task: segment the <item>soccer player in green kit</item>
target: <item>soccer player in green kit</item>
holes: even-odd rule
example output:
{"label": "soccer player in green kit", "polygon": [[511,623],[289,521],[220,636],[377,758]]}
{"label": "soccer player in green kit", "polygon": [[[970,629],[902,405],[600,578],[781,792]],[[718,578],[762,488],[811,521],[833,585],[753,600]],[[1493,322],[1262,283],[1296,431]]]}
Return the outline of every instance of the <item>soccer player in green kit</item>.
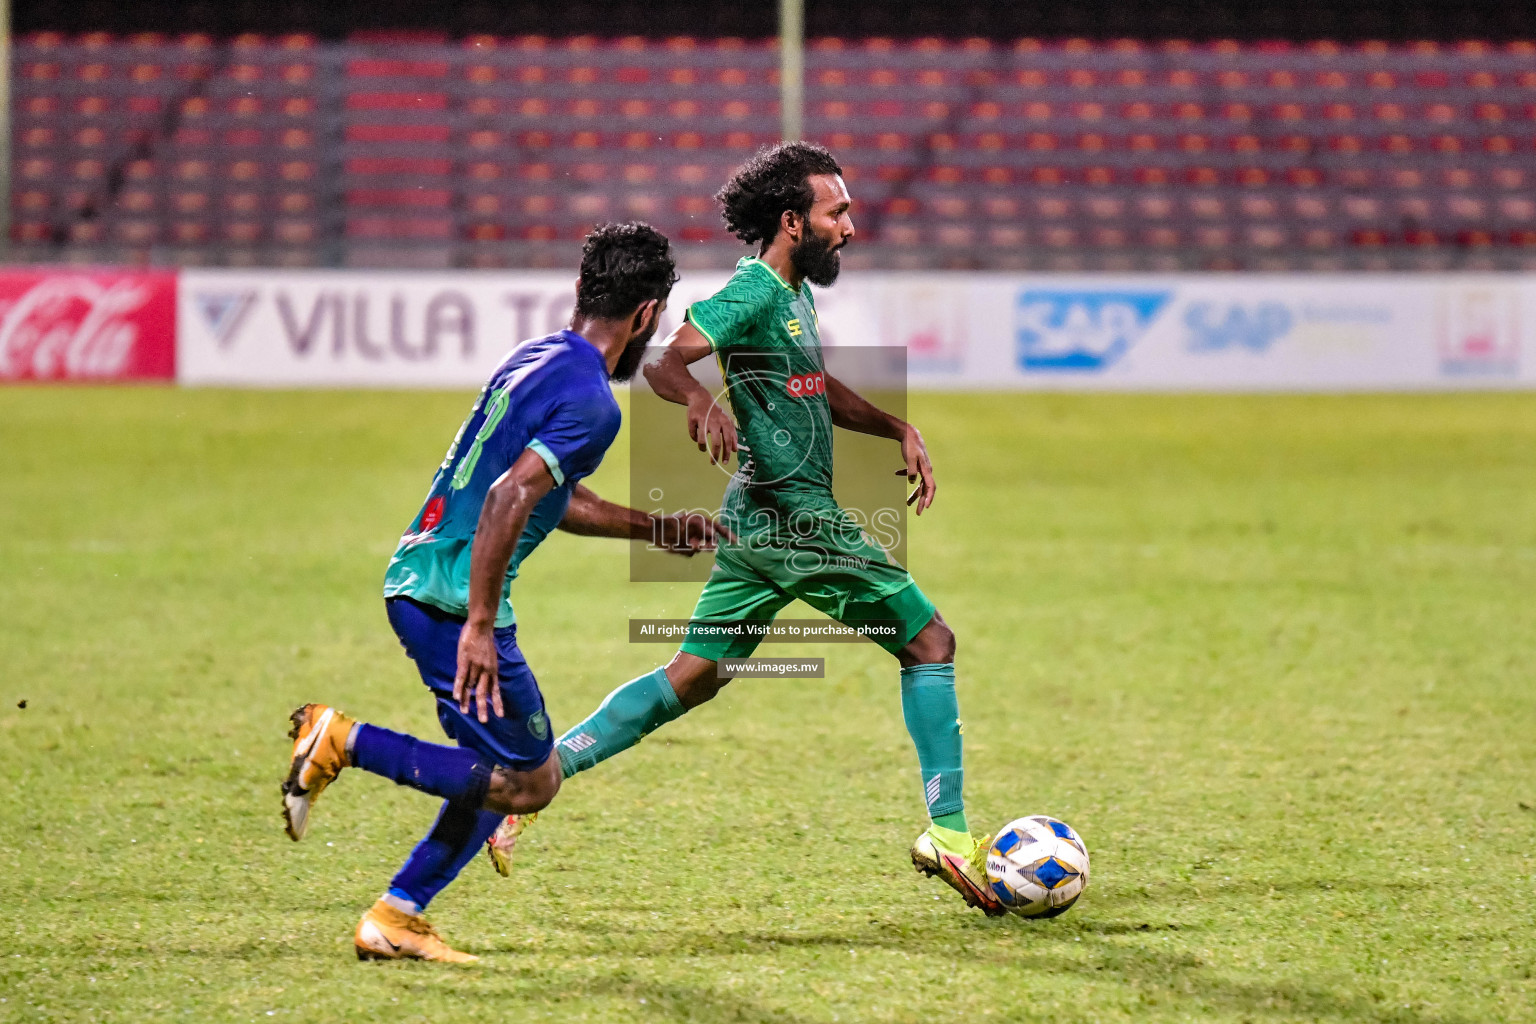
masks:
{"label": "soccer player in green kit", "polygon": [[[688,307],[684,322],[643,372],[658,396],[687,407],[690,437],[718,463],[739,456],[719,517],[735,536],[719,545],[714,568],[697,602],[688,636],[670,663],[617,688],[594,713],[560,738],[556,747],[566,779],[633,745],[647,734],[713,698],[727,681],[717,677],[717,661],[749,656],[759,641],[752,635],[724,636],[707,626],[768,622],[795,598],[848,625],[900,622],[900,636],[876,641],[898,659],[903,716],[917,751],[930,825],[912,845],[912,861],[921,872],[941,877],[971,905],[993,916],[1004,912],[986,880],[984,861],[990,838],[970,834],[962,802],[962,741],[955,686],[955,637],[927,596],[837,505],[832,492],[832,428],[836,426],[898,441],[907,478],[917,485],[909,502],[919,516],[935,499],[932,466],[918,429],[877,408],[824,371],[811,285],[830,286],[839,274],[841,249],[854,237],[848,192],[833,154],[819,146],[795,141],[766,150],[741,167],[719,193],[728,229],[760,252],[739,262],[733,278],[713,297]],[[719,359],[735,423],[688,370],[688,365],[713,354]],[[493,862],[506,874],[513,845],[531,816],[510,817],[487,845]]]}

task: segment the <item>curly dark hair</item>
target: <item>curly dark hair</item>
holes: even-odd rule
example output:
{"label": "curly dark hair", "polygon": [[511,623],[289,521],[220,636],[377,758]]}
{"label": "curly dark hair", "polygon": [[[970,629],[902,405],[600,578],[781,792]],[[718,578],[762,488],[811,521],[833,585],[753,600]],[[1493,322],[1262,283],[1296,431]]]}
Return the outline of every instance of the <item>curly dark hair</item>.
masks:
{"label": "curly dark hair", "polygon": [[628,222],[619,224],[603,224],[593,229],[584,239],[577,292],[576,311],[581,316],[609,319],[629,316],[642,302],[665,299],[678,278],[668,238],[646,223]]}
{"label": "curly dark hair", "polygon": [[746,243],[771,242],[777,233],[782,213],[787,210],[807,216],[814,201],[814,193],[808,182],[810,176],[820,174],[842,174],[842,169],[831,153],[822,146],[806,142],[785,142],[760,151],[736,171],[715,196],[724,206],[723,217],[728,230]]}

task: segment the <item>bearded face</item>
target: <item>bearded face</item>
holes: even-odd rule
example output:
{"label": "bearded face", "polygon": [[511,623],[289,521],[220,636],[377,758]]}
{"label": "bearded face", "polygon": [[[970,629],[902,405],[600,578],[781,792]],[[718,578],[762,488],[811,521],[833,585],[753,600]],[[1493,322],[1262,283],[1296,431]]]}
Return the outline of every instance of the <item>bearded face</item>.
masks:
{"label": "bearded face", "polygon": [[663,303],[653,313],[650,324],[629,341],[621,353],[613,371],[610,375],[610,379],[616,382],[623,383],[630,381],[640,366],[647,348],[659,327]]}
{"label": "bearded face", "polygon": [[818,286],[825,287],[832,285],[840,274],[840,250],[843,243],[835,245],[812,229],[791,249],[790,259],[798,274]]}
{"label": "bearded face", "polygon": [[638,369],[643,359],[646,348],[654,333],[654,327],[642,337],[638,337],[627,344],[620,355],[614,369],[610,375],[610,379],[621,384],[630,381]]}

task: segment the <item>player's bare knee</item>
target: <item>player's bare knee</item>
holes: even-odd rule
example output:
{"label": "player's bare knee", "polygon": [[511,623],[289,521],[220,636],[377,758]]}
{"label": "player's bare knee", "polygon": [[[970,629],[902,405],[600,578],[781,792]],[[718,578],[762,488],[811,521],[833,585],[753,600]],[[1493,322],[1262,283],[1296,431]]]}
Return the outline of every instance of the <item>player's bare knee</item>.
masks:
{"label": "player's bare knee", "polygon": [[939,656],[935,659],[941,663],[952,663],[955,659],[957,651],[957,639],[953,631],[941,619],[937,618],[930,624],[929,628],[937,627],[934,636],[934,641],[939,648]]}
{"label": "player's bare knee", "polygon": [[680,652],[665,668],[665,673],[679,701],[685,708],[692,709],[714,698],[729,679],[718,679],[716,662]]}
{"label": "player's bare knee", "polygon": [[483,809],[504,815],[519,813],[516,808],[518,794],[514,785],[498,770],[493,776],[484,798]]}
{"label": "player's bare knee", "polygon": [[482,809],[505,815],[518,813],[515,808],[517,794],[514,789],[507,785],[498,772],[492,779],[485,796]]}
{"label": "player's bare knee", "polygon": [[542,809],[550,804],[558,793],[563,781],[563,776],[558,755],[552,752],[550,756],[542,766],[530,774],[529,789],[525,799],[529,805],[524,813],[532,813]]}
{"label": "player's bare knee", "polygon": [[720,689],[729,680],[720,680],[709,677],[703,677],[691,680],[684,686],[676,690],[679,701],[685,708],[692,709],[716,697]]}
{"label": "player's bare knee", "polygon": [[956,636],[937,612],[934,617],[902,651],[898,658],[904,667],[924,664],[939,664],[952,663],[955,659],[957,644]]}
{"label": "player's bare knee", "polygon": [[484,803],[484,808],[502,814],[529,814],[543,809],[552,802],[561,785],[562,776],[556,759],[553,772],[548,763],[530,772],[518,772],[499,767],[493,775]]}

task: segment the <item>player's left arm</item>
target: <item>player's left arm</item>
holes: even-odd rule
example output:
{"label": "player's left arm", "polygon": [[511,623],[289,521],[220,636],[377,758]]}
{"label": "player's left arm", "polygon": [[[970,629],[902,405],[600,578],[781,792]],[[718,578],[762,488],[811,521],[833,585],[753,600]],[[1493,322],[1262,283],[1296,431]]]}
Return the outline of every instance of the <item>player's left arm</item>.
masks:
{"label": "player's left arm", "polygon": [[490,487],[483,503],[471,550],[470,582],[467,619],[460,633],[453,696],[467,715],[472,698],[475,703],[479,722],[487,723],[487,703],[499,718],[504,714],[498,679],[499,660],[494,637],[495,620],[502,597],[508,565],[535,505],[557,485],[545,460],[534,448],[527,448]]}
{"label": "player's left arm", "polygon": [[895,473],[907,476],[908,482],[917,485],[906,503],[919,515],[934,502],[936,487],[932,465],[924,440],[916,427],[878,408],[829,374],[823,374],[834,426],[899,441],[905,466]]}
{"label": "player's left arm", "polygon": [[690,557],[702,550],[714,550],[720,537],[730,539],[731,535],[725,526],[701,514],[676,513],[670,516],[658,516],[602,499],[584,485],[576,484],[564,517],[559,525],[561,530],[578,535],[652,541],[665,550]]}

